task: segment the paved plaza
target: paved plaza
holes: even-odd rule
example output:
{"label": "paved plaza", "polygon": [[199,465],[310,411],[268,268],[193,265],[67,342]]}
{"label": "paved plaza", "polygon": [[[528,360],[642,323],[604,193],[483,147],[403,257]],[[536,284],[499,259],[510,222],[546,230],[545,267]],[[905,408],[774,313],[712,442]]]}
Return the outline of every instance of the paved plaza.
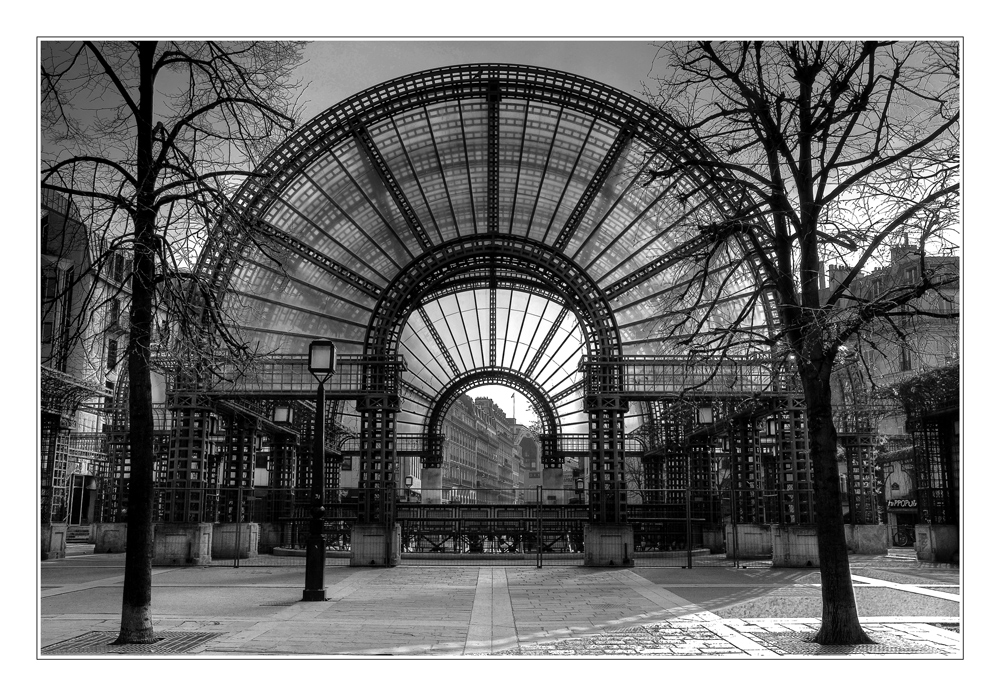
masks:
{"label": "paved plaza", "polygon": [[42,657],[129,653],[215,657],[280,655],[499,656],[655,656],[767,658],[814,655],[957,657],[962,655],[959,568],[918,562],[912,556],[856,557],[854,564],[855,590],[862,619],[876,645],[845,648],[817,646],[807,640],[819,627],[819,574],[815,569],[723,568],[634,568],[421,566],[389,568],[326,567],[327,602],[301,603],[304,566],[242,567],[167,567],[154,569],[153,610],[157,632],[165,639],[153,646],[108,647],[118,630],[124,556],[83,554],[41,563],[40,645]]}

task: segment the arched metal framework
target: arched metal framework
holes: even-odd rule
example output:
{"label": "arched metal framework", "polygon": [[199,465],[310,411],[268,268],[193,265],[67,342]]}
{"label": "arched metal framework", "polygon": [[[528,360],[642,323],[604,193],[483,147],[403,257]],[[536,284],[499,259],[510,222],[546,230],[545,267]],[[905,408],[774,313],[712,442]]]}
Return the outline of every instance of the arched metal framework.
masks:
{"label": "arched metal framework", "polygon": [[[373,523],[392,515],[387,488],[394,485],[395,433],[427,427],[459,384],[478,382],[476,375],[518,375],[552,403],[553,432],[573,424],[589,432],[593,521],[622,522],[621,495],[626,413],[621,358],[682,352],[663,337],[663,318],[677,318],[673,339],[691,340],[696,324],[723,325],[738,316],[746,327],[767,332],[774,322],[774,302],[762,284],[742,226],[731,224],[745,204],[742,190],[721,186],[693,163],[712,159],[693,137],[663,113],[622,92],[579,76],[529,66],[480,64],[425,71],[377,85],[325,111],[280,146],[234,196],[232,212],[206,244],[198,270],[215,281],[221,306],[233,317],[233,328],[265,351],[300,355],[313,338],[333,338],[342,354],[375,358],[366,369],[353,423],[361,434],[363,517]],[[402,356],[423,369],[403,375],[402,390],[378,367]],[[698,264],[709,266],[708,291],[718,300],[706,307],[703,292],[688,282]],[[586,395],[572,373],[582,357],[605,367],[590,373]],[[650,180],[649,170],[677,170],[676,176]],[[585,420],[571,423],[571,413],[585,413]]]}
{"label": "arched metal framework", "polygon": [[442,462],[441,452],[443,443],[442,426],[445,414],[459,397],[469,390],[479,386],[497,384],[514,388],[527,397],[534,411],[540,418],[543,463],[550,464],[555,460],[555,449],[559,433],[559,427],[554,404],[546,393],[530,378],[505,368],[477,368],[455,379],[436,395],[433,407],[427,417],[425,435],[429,455],[425,458],[425,467],[439,467]]}
{"label": "arched metal framework", "polygon": [[453,284],[464,285],[475,281],[495,283],[500,278],[515,287],[539,285],[555,293],[576,314],[585,330],[588,354],[593,357],[616,357],[621,354],[620,339],[612,310],[603,293],[579,267],[563,255],[530,240],[503,237],[460,240],[431,249],[401,272],[381,296],[373,312],[365,342],[366,351],[372,358],[393,355],[398,351],[399,332],[409,315],[425,296],[436,290]]}

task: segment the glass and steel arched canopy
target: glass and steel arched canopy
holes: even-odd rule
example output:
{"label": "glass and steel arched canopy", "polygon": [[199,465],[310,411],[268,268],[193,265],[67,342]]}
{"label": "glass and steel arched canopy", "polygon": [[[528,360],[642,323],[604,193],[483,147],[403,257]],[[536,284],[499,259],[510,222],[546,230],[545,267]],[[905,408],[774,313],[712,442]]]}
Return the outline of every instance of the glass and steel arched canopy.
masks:
{"label": "glass and steel arched canopy", "polygon": [[[470,371],[491,369],[514,374],[549,395],[562,426],[582,423],[580,398],[570,390],[579,359],[600,349],[627,355],[675,354],[698,321],[718,326],[737,316],[747,325],[767,328],[769,313],[740,235],[708,248],[699,241],[732,217],[737,193],[719,189],[692,167],[682,175],[651,180],[647,172],[709,156],[663,113],[622,92],[581,77],[535,67],[483,64],[427,71],[381,84],[338,104],[311,121],[275,151],[234,200],[240,217],[224,222],[254,243],[208,243],[200,269],[232,281],[224,302],[245,338],[263,351],[301,355],[314,338],[331,338],[343,355],[388,351],[405,356],[408,364],[400,424],[419,427],[443,390]],[[693,264],[710,264],[709,289],[689,287]],[[705,296],[723,298],[706,317]],[[477,254],[505,263],[474,263]],[[663,340],[666,325],[674,327],[671,340]]]}

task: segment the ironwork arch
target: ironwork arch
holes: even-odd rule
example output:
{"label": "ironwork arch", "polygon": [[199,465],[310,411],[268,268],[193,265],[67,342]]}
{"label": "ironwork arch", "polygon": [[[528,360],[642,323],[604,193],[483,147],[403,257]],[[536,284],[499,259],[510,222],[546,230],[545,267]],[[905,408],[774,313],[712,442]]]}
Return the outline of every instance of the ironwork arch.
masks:
{"label": "ironwork arch", "polygon": [[430,436],[440,435],[441,427],[444,416],[457,399],[468,390],[480,386],[496,384],[516,389],[525,395],[540,418],[542,427],[542,434],[553,436],[558,435],[559,429],[555,405],[538,384],[526,376],[510,369],[495,367],[493,368],[478,368],[465,373],[451,381],[437,396],[433,407],[429,413],[425,422],[426,433]]}
{"label": "ironwork arch", "polygon": [[[583,407],[588,413],[594,468],[590,485],[602,495],[593,519],[617,521],[627,399],[623,396],[621,358],[627,350],[643,355],[656,337],[637,335],[659,311],[658,298],[675,287],[656,282],[679,257],[715,240],[705,229],[724,229],[733,243],[722,261],[763,296],[750,313],[752,321],[774,326],[773,291],[760,283],[759,263],[748,240],[752,228],[737,224],[753,206],[744,188],[711,176],[715,159],[687,129],[660,110],[614,88],[574,75],[531,66],[479,64],[436,69],[401,77],[370,88],[324,111],[279,146],[241,187],[199,259],[199,273],[214,284],[218,304],[231,279],[247,279],[232,292],[260,311],[261,325],[248,325],[265,348],[308,340],[323,331],[374,359],[398,355],[401,332],[410,314],[427,298],[455,288],[484,285],[547,289],[576,315],[588,357],[604,363],[589,378]],[[394,375],[366,366],[357,410],[364,439],[361,486],[374,491],[361,513],[370,522],[391,518],[390,498],[379,492],[392,486],[399,391]],[[639,179],[655,159],[658,168],[678,172],[664,185],[648,188]],[[529,215],[517,210],[522,169],[535,192]],[[703,221],[693,216],[704,206],[709,212]],[[301,308],[282,294],[303,299]]]}
{"label": "ironwork arch", "polygon": [[[581,201],[593,201],[593,191],[604,181],[617,156],[630,141],[639,141],[683,167],[681,175],[728,219],[738,219],[743,211],[754,208],[746,189],[710,177],[711,167],[692,163],[718,160],[692,133],[667,114],[625,92],[581,76],[533,66],[485,63],[446,67],[406,75],[368,88],[321,113],[271,153],[233,198],[217,234],[210,236],[198,262],[200,274],[209,279],[219,302],[245,251],[257,243],[265,213],[288,187],[319,158],[339,144],[352,140],[378,160],[367,129],[408,110],[428,107],[443,102],[485,100],[491,103],[512,99],[567,108],[605,122],[619,129],[618,137]],[[387,191],[398,204],[409,229],[424,252],[434,245],[413,210],[406,205],[391,174],[384,171],[384,162],[375,161]],[[549,246],[561,251],[578,229],[585,208],[581,207],[571,214],[560,230],[555,230]],[[364,279],[333,263],[334,271],[371,291]],[[753,255],[753,247],[745,240],[750,228],[735,235],[747,255]],[[774,322],[774,298],[769,291],[765,300],[772,305],[765,318],[769,325]],[[495,193],[491,193],[490,209],[491,225],[496,212]],[[656,268],[640,271],[639,278]],[[491,121],[490,130],[500,127]]]}
{"label": "ironwork arch", "polygon": [[621,342],[613,311],[603,292],[583,270],[566,256],[550,248],[527,239],[507,237],[479,237],[443,244],[422,255],[396,276],[383,293],[373,311],[365,342],[366,355],[373,356],[395,355],[402,328],[411,312],[428,296],[449,285],[461,285],[473,282],[496,282],[500,279],[514,287],[542,287],[559,296],[575,314],[583,330],[588,351],[592,357],[616,357],[621,355]]}

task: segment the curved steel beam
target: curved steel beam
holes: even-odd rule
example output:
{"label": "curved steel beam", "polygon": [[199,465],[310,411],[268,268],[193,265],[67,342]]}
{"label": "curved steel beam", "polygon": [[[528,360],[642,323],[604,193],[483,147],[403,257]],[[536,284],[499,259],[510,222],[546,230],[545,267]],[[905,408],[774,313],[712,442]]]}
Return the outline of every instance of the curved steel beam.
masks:
{"label": "curved steel beam", "polygon": [[425,430],[429,440],[439,435],[444,416],[455,401],[468,390],[480,386],[491,384],[498,384],[516,389],[525,395],[540,418],[544,435],[558,435],[559,429],[555,406],[544,390],[533,380],[523,374],[507,368],[499,367],[483,367],[470,370],[447,384],[435,396],[434,405],[425,422]]}
{"label": "curved steel beam", "polygon": [[[695,189],[703,192],[726,218],[733,219],[752,206],[746,189],[735,184],[721,184],[711,174],[711,167],[689,163],[718,161],[692,134],[669,115],[627,93],[589,79],[561,71],[522,65],[494,64],[473,64],[440,68],[411,74],[376,85],[343,101],[319,115],[280,145],[243,185],[233,199],[229,213],[219,226],[228,233],[211,236],[199,260],[198,270],[212,279],[216,292],[221,295],[252,233],[244,222],[261,219],[285,189],[327,151],[397,114],[447,101],[486,101],[495,112],[495,105],[507,99],[567,108],[619,127],[619,134],[590,188],[594,188],[613,165],[629,137],[653,151],[659,152],[679,165],[687,162],[680,176],[690,181]],[[564,248],[584,211],[572,216],[566,229],[555,241],[557,248]],[[580,207],[588,207],[594,191],[588,191]],[[493,214],[496,191],[491,189],[489,214]],[[496,224],[489,225],[490,236],[496,235]],[[489,181],[497,187],[496,176]],[[488,158],[492,174],[493,158]]]}
{"label": "curved steel beam", "polygon": [[373,311],[365,341],[367,356],[396,354],[402,328],[410,314],[429,296],[442,287],[460,279],[466,283],[475,278],[485,284],[499,278],[510,280],[523,279],[526,284],[547,286],[575,313],[583,331],[589,354],[593,356],[617,357],[621,355],[621,340],[613,311],[603,292],[579,266],[564,255],[539,243],[522,238],[504,235],[496,238],[484,236],[455,240],[430,250],[403,269],[386,288]]}

